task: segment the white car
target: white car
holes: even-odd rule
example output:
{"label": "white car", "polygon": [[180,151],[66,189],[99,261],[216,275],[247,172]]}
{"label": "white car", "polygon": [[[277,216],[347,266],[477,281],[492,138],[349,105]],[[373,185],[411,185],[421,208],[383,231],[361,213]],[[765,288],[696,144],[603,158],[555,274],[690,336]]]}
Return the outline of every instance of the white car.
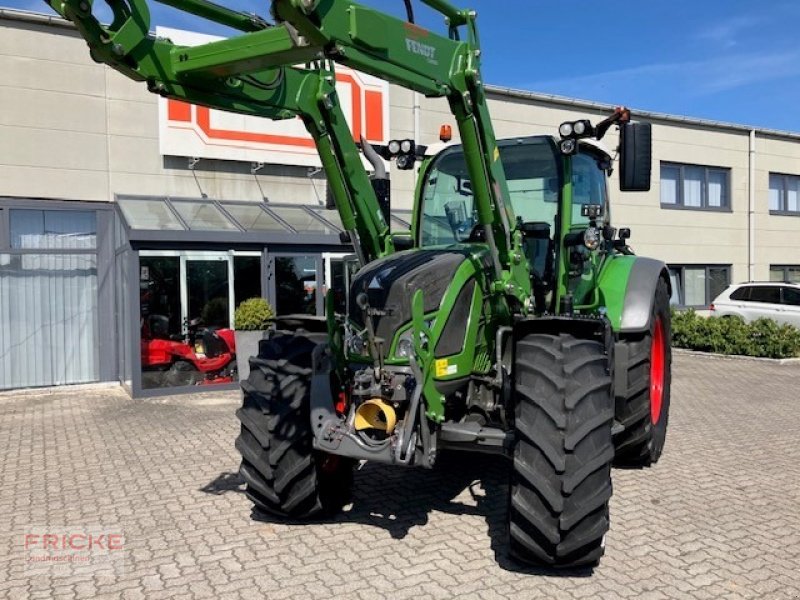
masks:
{"label": "white car", "polygon": [[789,324],[800,328],[800,284],[790,283],[766,282],[764,283],[746,283],[731,285],[714,300],[710,307],[710,315],[715,317],[736,316],[742,317],[747,322],[763,317],[770,318],[780,323]]}

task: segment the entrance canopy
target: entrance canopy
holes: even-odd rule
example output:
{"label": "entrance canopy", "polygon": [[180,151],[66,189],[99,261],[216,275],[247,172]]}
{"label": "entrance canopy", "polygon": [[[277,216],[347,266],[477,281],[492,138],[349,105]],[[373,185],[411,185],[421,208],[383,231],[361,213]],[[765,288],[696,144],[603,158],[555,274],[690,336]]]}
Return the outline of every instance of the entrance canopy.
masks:
{"label": "entrance canopy", "polygon": [[[122,223],[128,240],[134,242],[272,243],[327,245],[341,245],[339,234],[343,229],[338,212],[318,205],[281,204],[268,202],[221,201],[201,198],[179,198],[147,196],[118,195],[116,199]],[[411,211],[392,211],[391,228],[401,230],[410,228]]]}

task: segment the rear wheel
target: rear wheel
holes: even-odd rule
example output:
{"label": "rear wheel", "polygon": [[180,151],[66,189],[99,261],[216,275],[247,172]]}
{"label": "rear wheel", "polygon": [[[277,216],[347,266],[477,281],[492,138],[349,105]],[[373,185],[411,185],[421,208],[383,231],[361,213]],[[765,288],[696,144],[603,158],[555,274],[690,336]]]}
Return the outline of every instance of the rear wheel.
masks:
{"label": "rear wheel", "polygon": [[203,375],[190,361],[178,360],[171,365],[165,375],[165,382],[168,387],[174,387],[191,386],[196,385],[203,381]]}
{"label": "rear wheel", "polygon": [[643,334],[629,336],[620,341],[627,346],[627,374],[628,388],[626,396],[618,405],[620,411],[615,417],[624,428],[615,438],[615,464],[624,467],[647,467],[656,463],[662,454],[665,443],[669,413],[671,378],[671,331],[668,288],[665,280],[659,279],[651,315],[649,330]]}
{"label": "rear wheel", "polygon": [[338,512],[349,500],[353,477],[351,460],[315,451],[313,447],[313,434],[310,423],[310,400],[312,367],[311,356],[316,343],[305,336],[279,334],[260,344],[259,356],[250,360],[250,376],[241,384],[244,393],[243,406],[236,412],[241,424],[241,431],[235,445],[242,457],[240,472],[246,483],[246,495],[261,510],[284,517],[305,518]]}
{"label": "rear wheel", "polygon": [[510,549],[512,556],[524,562],[553,567],[595,566],[604,551],[604,538],[609,526],[608,504],[612,493],[611,462],[613,458],[612,431],[614,408],[608,357],[601,343],[565,335],[532,334],[522,338],[516,345],[515,370],[516,406],[515,413],[516,445],[514,450],[509,519]]}

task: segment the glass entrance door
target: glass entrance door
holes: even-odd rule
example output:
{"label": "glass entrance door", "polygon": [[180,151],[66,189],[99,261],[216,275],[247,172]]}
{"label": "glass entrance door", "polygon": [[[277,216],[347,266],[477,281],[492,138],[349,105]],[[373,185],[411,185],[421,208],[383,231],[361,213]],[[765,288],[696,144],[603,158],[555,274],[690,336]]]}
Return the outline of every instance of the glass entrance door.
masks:
{"label": "glass entrance door", "polygon": [[229,328],[231,323],[230,316],[231,279],[229,272],[231,266],[228,254],[221,254],[215,257],[192,258],[186,256],[185,265],[186,314],[185,318],[191,321],[199,318],[205,327]]}
{"label": "glass entrance door", "polygon": [[355,255],[340,253],[323,253],[323,257],[325,272],[324,293],[332,293],[334,297],[334,309],[337,314],[345,314],[349,289],[349,284],[353,275],[358,270],[358,263]]}
{"label": "glass entrance door", "polygon": [[275,293],[275,306],[277,315],[301,314],[316,315],[322,314],[322,295],[319,291],[321,280],[321,256],[317,255],[297,255],[275,256],[273,266]]}

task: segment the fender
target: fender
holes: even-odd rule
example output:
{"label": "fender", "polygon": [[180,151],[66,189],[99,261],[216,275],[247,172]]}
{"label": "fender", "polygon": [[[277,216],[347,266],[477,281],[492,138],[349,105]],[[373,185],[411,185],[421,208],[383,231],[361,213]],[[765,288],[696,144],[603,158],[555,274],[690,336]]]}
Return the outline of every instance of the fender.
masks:
{"label": "fender", "polygon": [[665,263],[656,259],[627,255],[615,257],[607,263],[600,276],[598,281],[601,297],[601,303],[606,306],[607,314],[615,333],[631,333],[644,331],[648,329],[656,287],[660,278],[665,280],[671,294],[671,287],[668,269]]}

